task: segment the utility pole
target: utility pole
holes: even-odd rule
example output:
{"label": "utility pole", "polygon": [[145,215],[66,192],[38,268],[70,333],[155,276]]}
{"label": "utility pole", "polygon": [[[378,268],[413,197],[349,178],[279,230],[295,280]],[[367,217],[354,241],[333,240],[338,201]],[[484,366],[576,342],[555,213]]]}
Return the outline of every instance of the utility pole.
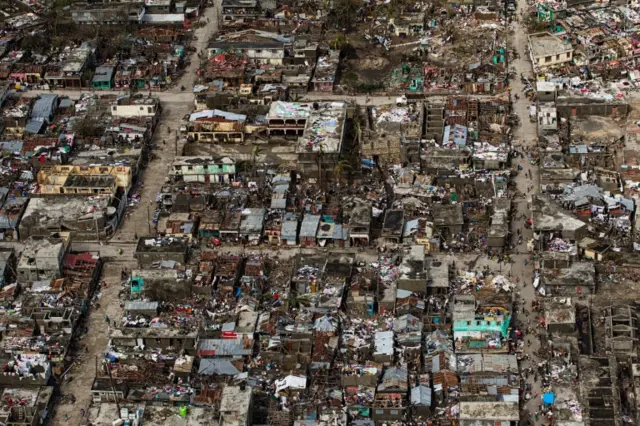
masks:
{"label": "utility pole", "polygon": [[150,210],[150,206],[151,202],[150,201],[148,205],[147,203],[147,216],[148,228],[148,232],[149,236],[152,236],[151,231],[151,225]]}

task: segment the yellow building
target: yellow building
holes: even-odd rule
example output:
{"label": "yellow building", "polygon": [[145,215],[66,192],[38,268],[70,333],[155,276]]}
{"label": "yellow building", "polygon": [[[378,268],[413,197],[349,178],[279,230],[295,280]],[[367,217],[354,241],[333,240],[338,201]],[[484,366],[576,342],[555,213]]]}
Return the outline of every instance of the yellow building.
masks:
{"label": "yellow building", "polygon": [[44,168],[39,171],[37,177],[38,187],[37,192],[41,194],[80,195],[92,195],[109,194],[114,195],[120,190],[126,194],[132,186],[132,168],[127,166],[83,166],[57,165],[50,167]]}

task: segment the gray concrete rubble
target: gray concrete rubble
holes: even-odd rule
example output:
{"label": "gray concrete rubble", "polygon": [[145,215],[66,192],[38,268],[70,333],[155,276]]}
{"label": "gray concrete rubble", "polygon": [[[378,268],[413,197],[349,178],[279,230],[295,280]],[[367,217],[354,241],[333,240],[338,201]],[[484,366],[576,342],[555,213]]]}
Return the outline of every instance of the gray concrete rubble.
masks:
{"label": "gray concrete rubble", "polygon": [[0,345],[2,350],[0,425],[97,425],[444,426],[624,426],[640,422],[638,344],[640,277],[640,236],[637,207],[640,196],[640,131],[635,89],[640,78],[635,57],[640,8],[634,4],[501,0],[478,3],[295,3],[272,0],[147,1],[142,4],[52,4],[39,0],[26,5],[6,4],[0,52]]}

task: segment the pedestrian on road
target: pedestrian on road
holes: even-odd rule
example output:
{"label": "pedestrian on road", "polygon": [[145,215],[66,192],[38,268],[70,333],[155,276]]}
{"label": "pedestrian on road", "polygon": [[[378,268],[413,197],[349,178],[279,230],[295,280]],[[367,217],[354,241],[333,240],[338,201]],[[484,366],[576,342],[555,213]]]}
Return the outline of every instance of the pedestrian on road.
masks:
{"label": "pedestrian on road", "polygon": [[105,322],[108,323],[106,324],[110,326],[110,319],[107,314],[106,316],[105,314]]}

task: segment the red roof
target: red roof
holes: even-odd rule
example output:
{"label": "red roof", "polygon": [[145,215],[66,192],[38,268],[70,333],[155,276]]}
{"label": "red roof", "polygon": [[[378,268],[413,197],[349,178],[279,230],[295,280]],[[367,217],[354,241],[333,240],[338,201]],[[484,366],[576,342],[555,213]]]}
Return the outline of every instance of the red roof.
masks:
{"label": "red roof", "polygon": [[63,259],[63,267],[73,269],[80,267],[88,265],[94,265],[98,262],[99,258],[90,253],[83,253],[79,254],[66,254]]}

